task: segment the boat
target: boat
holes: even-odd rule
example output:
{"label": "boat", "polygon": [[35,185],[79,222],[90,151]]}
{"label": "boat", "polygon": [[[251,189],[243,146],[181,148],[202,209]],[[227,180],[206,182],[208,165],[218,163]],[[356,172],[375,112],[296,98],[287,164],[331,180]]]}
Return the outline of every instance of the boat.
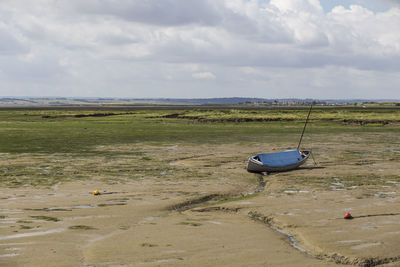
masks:
{"label": "boat", "polygon": [[312,109],[312,105],[311,105],[308,113],[298,145],[296,150],[288,150],[280,152],[264,153],[258,154],[254,156],[249,157],[247,167],[248,172],[278,172],[287,171],[295,169],[304,164],[311,154],[311,150],[300,150],[300,147],[302,140],[310,114]]}
{"label": "boat", "polygon": [[307,150],[287,150],[287,151],[267,153],[264,153],[253,156],[251,156],[248,160],[247,170],[250,172],[280,172],[292,170],[297,168],[303,164],[310,156],[311,152]]}

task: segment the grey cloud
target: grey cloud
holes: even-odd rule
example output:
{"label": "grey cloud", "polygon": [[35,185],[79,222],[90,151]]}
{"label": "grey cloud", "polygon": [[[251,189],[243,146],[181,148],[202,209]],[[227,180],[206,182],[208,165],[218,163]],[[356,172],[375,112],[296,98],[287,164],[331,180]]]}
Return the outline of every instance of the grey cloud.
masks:
{"label": "grey cloud", "polygon": [[121,45],[125,45],[135,43],[139,42],[138,41],[137,39],[127,36],[114,34],[109,34],[107,35],[101,36],[98,40],[106,44],[117,46]]}
{"label": "grey cloud", "polygon": [[340,66],[366,70],[393,71],[400,71],[400,64],[399,55],[377,55],[366,51],[360,50],[355,53],[355,48],[344,47],[342,43],[338,45],[330,44],[328,40],[322,37],[321,44],[316,45],[312,44],[299,45],[289,44],[261,43],[255,44],[246,40],[209,40],[208,45],[203,47],[198,47],[193,43],[192,39],[180,38],[171,39],[166,44],[154,47],[151,55],[146,58],[149,60],[160,61],[179,64],[189,62],[204,64],[214,64],[237,67],[246,66],[268,67],[279,68],[296,68],[300,69],[330,66]]}
{"label": "grey cloud", "polygon": [[211,1],[185,0],[145,0],[129,0],[116,2],[111,0],[91,0],[79,1],[71,2],[71,3],[75,9],[81,12],[92,14],[108,15],[131,21],[154,25],[175,26],[191,24],[210,25],[216,25],[221,19],[215,7]]}
{"label": "grey cloud", "polygon": [[2,66],[7,65],[7,67],[2,70],[3,74],[9,79],[13,79],[15,80],[22,79],[27,82],[32,81],[50,81],[54,82],[55,79],[64,75],[65,71],[54,56],[46,55],[48,56],[43,56],[30,60],[16,60],[9,57],[0,57],[0,63]]}
{"label": "grey cloud", "polygon": [[28,47],[18,40],[12,35],[8,32],[4,30],[0,29],[0,54],[5,55],[13,55],[26,53],[29,51]]}
{"label": "grey cloud", "polygon": [[392,5],[398,7],[400,7],[400,0],[381,0],[388,5]]}
{"label": "grey cloud", "polygon": [[253,18],[235,13],[229,10],[225,10],[224,14],[224,18],[223,22],[221,26],[229,32],[237,35],[250,41],[260,42],[277,43],[292,43],[293,41],[292,35],[290,31],[282,25],[275,20],[276,19],[274,14],[268,13],[266,15],[261,23],[257,21]]}

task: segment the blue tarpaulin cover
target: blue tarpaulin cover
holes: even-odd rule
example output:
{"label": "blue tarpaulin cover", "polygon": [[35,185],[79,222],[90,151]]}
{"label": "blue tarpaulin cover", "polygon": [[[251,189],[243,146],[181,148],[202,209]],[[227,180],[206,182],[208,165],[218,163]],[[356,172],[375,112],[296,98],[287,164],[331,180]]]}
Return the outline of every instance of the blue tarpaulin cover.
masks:
{"label": "blue tarpaulin cover", "polygon": [[279,152],[267,153],[259,154],[257,155],[259,159],[263,164],[263,165],[277,167],[281,167],[297,163],[298,161],[302,160],[302,157],[299,151],[300,150],[286,150],[288,151]]}

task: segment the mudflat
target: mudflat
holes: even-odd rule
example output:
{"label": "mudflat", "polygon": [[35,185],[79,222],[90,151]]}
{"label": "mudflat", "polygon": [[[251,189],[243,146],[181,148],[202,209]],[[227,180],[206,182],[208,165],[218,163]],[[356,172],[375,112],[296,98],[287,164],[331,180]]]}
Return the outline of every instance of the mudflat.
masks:
{"label": "mudflat", "polygon": [[[293,148],[293,144],[287,140],[293,138],[293,133],[282,139],[279,135],[271,132],[263,142],[238,138],[237,142],[196,142],[169,140],[153,142],[99,142],[90,146],[90,153],[62,151],[5,152],[1,154],[2,186],[0,190],[0,265],[5,266],[332,266],[336,265],[393,266],[400,264],[400,212],[399,137],[397,129],[394,125],[389,131],[372,129],[338,132],[330,135],[316,131],[305,138],[305,144],[312,148],[316,163],[310,158],[302,168],[290,172],[265,174],[248,173],[245,168],[248,156],[261,152],[278,151]],[[348,211],[353,215],[352,221],[342,218]],[[95,189],[99,190],[99,195],[92,194]]]}

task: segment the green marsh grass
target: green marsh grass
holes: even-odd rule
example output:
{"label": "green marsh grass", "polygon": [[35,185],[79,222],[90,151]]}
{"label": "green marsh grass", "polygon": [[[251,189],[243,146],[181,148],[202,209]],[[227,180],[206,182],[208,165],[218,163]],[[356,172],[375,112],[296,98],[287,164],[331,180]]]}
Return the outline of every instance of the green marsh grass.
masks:
{"label": "green marsh grass", "polygon": [[[251,119],[260,117],[271,118],[280,118],[284,121],[259,122],[254,121],[237,123],[232,122],[214,123],[197,123],[187,119],[175,119],[161,118],[167,114],[177,112],[173,110],[143,110],[134,114],[103,117],[85,117],[79,118],[71,117],[51,119],[43,118],[44,115],[61,116],[67,114],[79,114],[85,111],[75,110],[14,110],[0,111],[0,152],[8,153],[101,153],[92,149],[98,145],[107,145],[137,143],[211,143],[256,142],[272,133],[272,138],[284,141],[289,140],[298,135],[301,130],[307,110],[303,108],[283,108],[281,109],[241,110],[187,110],[185,116],[217,119],[247,117]],[[328,108],[324,109],[314,109],[310,119],[315,120],[334,118],[334,121],[315,121],[309,130],[318,133],[349,132],[355,132],[389,130],[398,130],[398,127],[384,127],[380,126],[362,127],[351,125],[342,126],[340,119],[359,119],[400,120],[400,109],[361,109]],[[285,121],[287,119],[294,119],[294,121]],[[92,113],[90,109],[85,113]]]}
{"label": "green marsh grass", "polygon": [[[79,107],[48,108],[0,108],[0,156],[3,155],[3,161],[0,165],[0,185],[9,187],[32,186],[50,186],[60,182],[88,179],[99,174],[102,180],[122,182],[142,174],[151,175],[158,175],[162,172],[167,174],[174,171],[174,167],[152,155],[148,155],[143,151],[117,148],[132,145],[149,145],[156,146],[182,144],[187,145],[201,145],[238,144],[246,146],[250,144],[265,143],[278,145],[292,143],[296,145],[308,111],[307,107],[257,108],[225,108],[220,107],[210,108],[188,107],[173,108],[163,107],[158,108],[118,107]],[[396,143],[400,127],[395,123],[387,124],[373,123],[364,125],[343,123],[344,120],[364,120],[371,121],[378,120],[395,122],[400,120],[400,108],[327,107],[323,108],[315,107],[311,115],[311,121],[307,129],[305,141],[311,136],[318,141],[330,141],[340,135],[363,136],[372,140],[378,136],[383,142]],[[187,170],[189,175],[197,175],[201,178],[209,176],[207,166],[200,170]],[[120,113],[125,115],[79,117],[94,113]],[[123,165],[112,162],[127,159],[130,163]],[[395,160],[399,158],[398,153],[391,153],[390,159]],[[174,118],[166,118],[171,114],[180,114]],[[244,118],[249,120],[238,122],[234,121]],[[257,121],[259,119],[273,121]],[[360,160],[359,164],[367,163]],[[111,149],[98,149],[104,147]]]}
{"label": "green marsh grass", "polygon": [[29,217],[39,220],[50,221],[57,222],[61,220],[55,217],[47,216],[39,215],[37,216],[31,216]]}
{"label": "green marsh grass", "polygon": [[20,229],[32,229],[35,227],[23,225],[20,225]]}
{"label": "green marsh grass", "polygon": [[74,230],[95,230],[97,229],[91,226],[83,225],[73,225],[75,226],[70,226],[69,229]]}

